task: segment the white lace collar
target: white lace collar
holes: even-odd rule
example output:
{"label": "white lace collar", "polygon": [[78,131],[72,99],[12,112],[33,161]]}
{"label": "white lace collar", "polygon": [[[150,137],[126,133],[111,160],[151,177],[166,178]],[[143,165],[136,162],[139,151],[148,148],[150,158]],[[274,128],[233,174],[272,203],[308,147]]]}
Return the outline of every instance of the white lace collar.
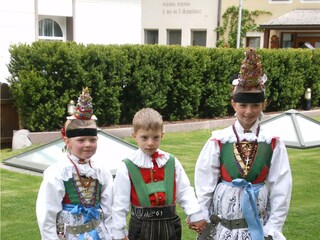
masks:
{"label": "white lace collar", "polygon": [[[150,155],[146,154],[140,149],[139,149],[133,153],[130,157],[128,157],[134,164],[141,168],[153,168],[153,164],[151,159],[152,159]],[[157,150],[159,154],[163,154],[163,156],[158,157],[156,160],[157,163],[159,167],[163,167],[165,165],[169,158],[170,157],[169,154],[159,149]]]}
{"label": "white lace collar", "polygon": [[68,181],[71,177],[72,179],[72,174],[76,174],[76,170],[74,166],[71,161],[73,161],[78,169],[80,175],[84,175],[88,177],[90,177],[94,179],[98,179],[99,183],[103,185],[104,183],[105,185],[105,178],[104,173],[101,169],[95,162],[91,160],[84,164],[78,164],[79,160],[79,158],[75,156],[70,154],[66,158],[62,164],[58,166],[59,171],[60,175],[56,176],[64,181]]}
{"label": "white lace collar", "polygon": [[[260,127],[260,129],[258,137],[256,135],[257,129],[259,126],[259,121],[257,120],[254,125],[250,128],[251,132],[249,133],[244,133],[244,129],[241,125],[238,120],[237,120],[234,125],[238,135],[240,141],[243,141],[244,139],[248,141],[254,141],[270,143],[273,137],[267,134],[267,132],[263,129],[265,128]],[[237,139],[235,134],[234,133],[232,126],[230,126],[226,128],[221,130],[214,131],[213,130],[211,139],[216,139],[220,141],[221,143],[225,143],[228,142],[233,143],[237,142]]]}

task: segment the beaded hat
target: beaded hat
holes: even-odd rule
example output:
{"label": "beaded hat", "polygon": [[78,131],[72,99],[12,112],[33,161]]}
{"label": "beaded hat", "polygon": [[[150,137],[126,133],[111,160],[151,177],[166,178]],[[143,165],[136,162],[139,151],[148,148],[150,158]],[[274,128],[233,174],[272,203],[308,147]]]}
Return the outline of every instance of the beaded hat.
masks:
{"label": "beaded hat", "polygon": [[260,57],[252,47],[245,52],[245,57],[243,61],[240,69],[240,73],[237,79],[234,79],[232,83],[233,87],[233,99],[235,102],[246,103],[255,103],[264,102],[265,98],[265,87],[264,83],[267,81],[267,77],[264,73],[262,76],[262,65],[260,59]]}
{"label": "beaded hat", "polygon": [[96,116],[93,114],[92,97],[90,96],[88,87],[84,88],[83,88],[82,92],[78,98],[77,103],[75,107],[74,112],[72,116],[67,117],[67,119],[72,119],[91,120],[89,119],[97,120]]}
{"label": "beaded hat", "polygon": [[[97,120],[96,116],[94,115],[93,114],[93,108],[91,100],[92,100],[91,96],[90,96],[88,87],[87,87],[82,90],[82,92],[78,98],[77,103],[74,109],[74,112],[72,116],[68,116],[67,118],[69,121],[77,119],[82,120]],[[97,136],[97,129],[95,128],[85,128],[67,129],[66,125],[68,121],[67,121],[64,125],[61,131],[62,138],[66,137],[70,138],[80,136]]]}

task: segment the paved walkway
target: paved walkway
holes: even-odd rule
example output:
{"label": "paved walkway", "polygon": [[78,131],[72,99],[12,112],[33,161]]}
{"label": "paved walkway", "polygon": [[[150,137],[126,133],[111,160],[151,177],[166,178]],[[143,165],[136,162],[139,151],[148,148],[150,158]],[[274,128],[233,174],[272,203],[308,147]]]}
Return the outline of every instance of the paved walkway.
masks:
{"label": "paved walkway", "polygon": [[[184,121],[175,123],[165,124],[164,128],[165,132],[175,132],[190,131],[202,129],[209,129],[220,128],[225,127],[231,125],[235,120],[234,116],[230,118],[227,118],[210,120],[196,121],[192,122],[188,121]],[[30,139],[33,144],[40,143],[47,143],[52,141],[61,137],[61,133],[57,131],[58,132],[34,132],[29,135]],[[132,127],[119,127],[117,128],[103,128],[104,131],[117,137],[121,138],[131,136]],[[316,116],[320,116],[320,108],[315,110],[303,111],[298,112],[310,117]],[[279,115],[280,113],[275,114],[266,114],[263,120]]]}

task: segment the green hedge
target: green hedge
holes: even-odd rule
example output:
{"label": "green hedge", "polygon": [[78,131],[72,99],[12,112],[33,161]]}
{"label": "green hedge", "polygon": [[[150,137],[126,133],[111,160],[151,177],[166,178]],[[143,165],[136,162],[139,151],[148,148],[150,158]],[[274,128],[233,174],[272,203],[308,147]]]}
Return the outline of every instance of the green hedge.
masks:
{"label": "green hedge", "polygon": [[[11,76],[8,80],[12,96],[19,111],[21,125],[31,131],[50,131],[59,129],[65,120],[67,104],[71,98],[76,101],[83,87],[88,86],[92,95],[94,108],[100,126],[130,123],[135,112],[143,107],[152,107],[158,110],[163,116],[165,120],[181,120],[201,117],[206,118],[222,117],[233,114],[230,104],[231,86],[230,82],[235,74],[239,72],[245,49],[212,48],[150,45],[84,45],[71,42],[53,42],[39,41],[30,45],[22,44],[10,46],[11,59],[8,66]],[[268,75],[267,92],[269,102],[266,111],[281,111],[291,109],[301,109],[304,105],[304,92],[307,87],[312,88],[312,107],[319,106],[320,98],[320,50],[296,49],[280,49],[276,50],[260,49],[257,51],[261,56],[264,72]]]}

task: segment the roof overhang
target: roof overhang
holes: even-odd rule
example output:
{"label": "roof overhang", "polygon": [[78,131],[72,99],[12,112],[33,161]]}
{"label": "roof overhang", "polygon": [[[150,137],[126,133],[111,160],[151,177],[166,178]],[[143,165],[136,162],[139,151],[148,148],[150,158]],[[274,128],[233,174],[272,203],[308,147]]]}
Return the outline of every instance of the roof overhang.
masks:
{"label": "roof overhang", "polygon": [[320,30],[320,9],[298,9],[287,13],[266,23],[260,24],[260,28],[264,29],[285,30]]}
{"label": "roof overhang", "polygon": [[277,30],[319,30],[320,32],[320,25],[268,25],[262,24],[261,23],[260,28],[264,29]]}

